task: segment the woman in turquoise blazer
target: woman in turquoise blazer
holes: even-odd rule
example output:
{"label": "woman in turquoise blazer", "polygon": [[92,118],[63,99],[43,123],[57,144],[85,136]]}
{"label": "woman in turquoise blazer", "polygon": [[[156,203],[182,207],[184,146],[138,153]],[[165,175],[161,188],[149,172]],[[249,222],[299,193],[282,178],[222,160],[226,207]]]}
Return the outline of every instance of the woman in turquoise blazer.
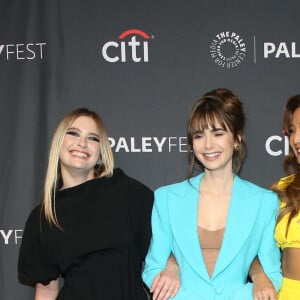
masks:
{"label": "woman in turquoise blazer", "polygon": [[[244,115],[241,102],[237,96],[228,89],[218,89],[206,94],[194,104],[190,114],[188,126],[188,137],[190,149],[190,167],[201,166],[204,171],[199,175],[179,183],[159,188],[155,193],[155,200],[152,216],[152,241],[147,255],[143,277],[146,284],[150,287],[155,276],[165,268],[166,262],[171,252],[175,257],[180,268],[181,286],[176,296],[169,299],[186,300],[210,300],[214,299],[235,300],[247,300],[253,299],[252,283],[247,282],[250,267],[254,259],[258,257],[263,268],[278,292],[281,285],[282,277],[280,267],[280,253],[273,238],[276,216],[278,209],[278,200],[276,194],[238,177],[234,172],[239,170],[245,154],[245,139],[243,134],[244,122]],[[207,264],[203,255],[198,228],[200,226],[212,232],[224,227],[224,233],[219,251],[211,274],[208,273]],[[277,299],[270,295],[270,299]]]}

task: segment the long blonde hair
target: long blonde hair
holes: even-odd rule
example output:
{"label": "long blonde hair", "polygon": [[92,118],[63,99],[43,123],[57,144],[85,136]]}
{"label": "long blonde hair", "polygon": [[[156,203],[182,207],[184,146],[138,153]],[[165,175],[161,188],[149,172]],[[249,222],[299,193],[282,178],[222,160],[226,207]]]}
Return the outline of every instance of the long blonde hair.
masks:
{"label": "long blonde hair", "polygon": [[69,127],[78,117],[85,116],[92,118],[98,127],[100,138],[100,157],[101,163],[96,165],[94,169],[94,176],[95,178],[112,176],[114,165],[114,157],[109,142],[105,127],[101,119],[97,113],[86,108],[79,108],[69,113],[61,120],[56,129],[52,139],[49,155],[48,164],[44,186],[44,193],[42,205],[42,211],[44,214],[47,221],[61,229],[60,225],[57,218],[55,206],[55,193],[61,188],[62,184],[59,155],[64,137]]}

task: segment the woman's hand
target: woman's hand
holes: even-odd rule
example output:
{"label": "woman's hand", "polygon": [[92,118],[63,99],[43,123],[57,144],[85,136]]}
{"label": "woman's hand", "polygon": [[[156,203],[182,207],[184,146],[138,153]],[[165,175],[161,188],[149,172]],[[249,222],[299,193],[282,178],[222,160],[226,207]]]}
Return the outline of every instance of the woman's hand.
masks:
{"label": "woman's hand", "polygon": [[254,300],[277,300],[277,294],[275,289],[271,281],[264,271],[262,267],[258,257],[255,257],[255,258],[252,263],[249,271],[249,275],[253,283],[253,296]]}
{"label": "woman's hand", "polygon": [[44,285],[40,283],[37,283],[35,287],[35,300],[55,300],[58,294],[59,290],[59,285],[58,280],[59,279],[51,281],[48,285]]}
{"label": "woman's hand", "polygon": [[151,287],[150,292],[153,293],[152,298],[154,300],[167,300],[171,297],[174,297],[178,291],[180,287],[180,275],[179,268],[175,259],[171,254],[167,262],[166,268],[156,276],[153,282]]}
{"label": "woman's hand", "polygon": [[254,300],[277,300],[277,294],[275,289],[271,281],[268,277],[264,272],[260,272],[253,275],[252,274],[253,288],[253,294]]}

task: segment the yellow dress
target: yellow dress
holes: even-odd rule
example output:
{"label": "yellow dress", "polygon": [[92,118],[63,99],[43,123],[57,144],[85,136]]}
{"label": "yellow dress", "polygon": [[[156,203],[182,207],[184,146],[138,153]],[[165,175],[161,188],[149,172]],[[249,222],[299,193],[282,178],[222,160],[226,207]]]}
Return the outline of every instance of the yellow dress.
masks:
{"label": "yellow dress", "polygon": [[[289,228],[288,234],[286,237],[286,230],[289,214],[285,215],[276,226],[275,230],[275,234],[274,236],[277,242],[277,244],[282,250],[288,247],[296,248],[300,248],[300,213],[292,219]],[[300,300],[300,280],[294,280],[287,278],[283,277],[282,287],[278,295],[278,300]],[[291,175],[283,178],[277,184],[278,189],[283,190],[287,187],[289,183],[293,181],[295,175]],[[285,206],[285,202],[281,202],[280,208],[283,208]]]}

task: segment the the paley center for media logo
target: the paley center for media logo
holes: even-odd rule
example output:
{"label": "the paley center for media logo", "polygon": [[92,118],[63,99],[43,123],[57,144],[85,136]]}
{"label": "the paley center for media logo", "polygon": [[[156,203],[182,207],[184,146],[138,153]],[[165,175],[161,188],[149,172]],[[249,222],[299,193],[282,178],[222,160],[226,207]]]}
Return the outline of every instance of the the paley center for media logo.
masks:
{"label": "the paley center for media logo", "polygon": [[[242,35],[234,31],[223,31],[215,35],[210,44],[209,51],[211,56],[215,64],[224,69],[229,69],[237,67],[245,61],[247,50],[246,43]],[[274,41],[269,37],[267,41],[260,37],[258,40],[255,34],[252,38],[254,43],[251,46],[251,51],[253,62],[255,64],[262,60],[283,59],[300,59],[300,51],[297,47],[296,40],[288,41]]]}
{"label": "the paley center for media logo", "polygon": [[213,39],[211,43],[209,48],[210,54],[212,58],[217,65],[222,68],[229,69],[239,66],[244,60],[246,56],[246,45],[241,35],[235,32],[231,31],[224,31],[217,34]]}
{"label": "the paley center for media logo", "polygon": [[123,63],[129,62],[140,63],[140,62],[147,63],[149,62],[149,41],[151,38],[149,34],[141,30],[137,29],[130,29],[123,32],[118,36],[117,40],[107,41],[102,47],[102,56],[107,62],[114,63],[120,62]]}

